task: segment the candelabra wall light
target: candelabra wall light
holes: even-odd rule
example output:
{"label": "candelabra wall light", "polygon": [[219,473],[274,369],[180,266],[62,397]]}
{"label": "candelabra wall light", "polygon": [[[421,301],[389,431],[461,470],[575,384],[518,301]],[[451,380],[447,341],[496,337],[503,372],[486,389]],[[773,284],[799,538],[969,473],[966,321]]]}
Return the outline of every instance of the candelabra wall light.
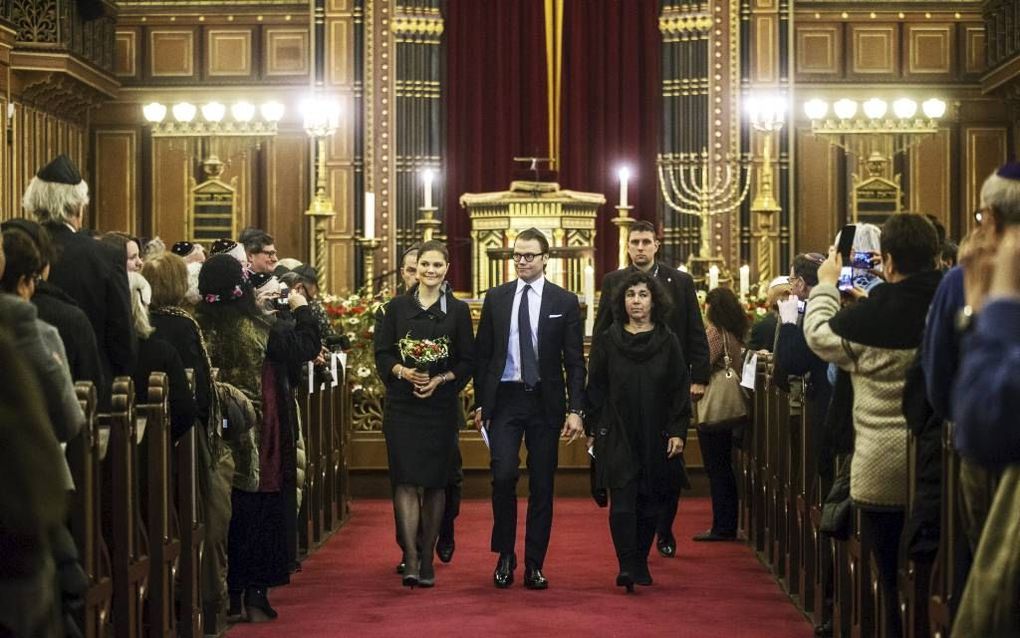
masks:
{"label": "candelabra wall light", "polygon": [[258,106],[246,101],[239,101],[228,107],[219,101],[211,101],[199,107],[189,102],[179,102],[169,107],[159,102],[153,102],[143,106],[143,117],[151,124],[153,137],[212,137],[223,136],[256,137],[276,135],[278,123],[285,113],[285,105],[275,101],[269,101]]}
{"label": "candelabra wall light", "polygon": [[752,130],[758,133],[762,138],[761,164],[756,192],[751,205],[751,212],[758,222],[758,229],[752,234],[757,241],[757,264],[759,283],[765,287],[777,271],[775,246],[778,242],[776,221],[781,209],[774,192],[773,161],[772,145],[773,135],[783,129],[787,106],[787,100],[781,95],[756,95],[748,98],[746,105]]}
{"label": "candelabra wall light", "polygon": [[845,149],[843,137],[854,135],[900,135],[903,143],[893,152],[900,152],[916,143],[925,136],[937,133],[941,119],[945,116],[947,109],[946,101],[933,97],[919,103],[914,99],[903,97],[890,102],[874,97],[861,102],[848,98],[842,98],[831,104],[819,97],[804,102],[804,112],[810,121],[812,133],[827,139],[832,143]]}
{"label": "candelabra wall light", "polygon": [[[321,97],[306,99],[301,106],[304,129],[313,140],[316,160],[315,165],[316,187],[308,209],[305,214],[310,218],[312,228],[311,261],[315,266],[322,287],[327,287],[329,265],[326,235],[328,220],[337,214],[327,190],[326,140],[334,134],[339,127],[340,107],[338,101]],[[371,233],[374,238],[374,220]],[[366,226],[366,236],[370,232]]]}

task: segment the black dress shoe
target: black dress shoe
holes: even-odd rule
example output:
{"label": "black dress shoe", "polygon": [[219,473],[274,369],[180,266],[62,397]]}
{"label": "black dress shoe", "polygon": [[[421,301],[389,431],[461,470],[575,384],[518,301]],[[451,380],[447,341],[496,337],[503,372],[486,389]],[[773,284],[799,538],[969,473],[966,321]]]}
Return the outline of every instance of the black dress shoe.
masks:
{"label": "black dress shoe", "polygon": [[436,549],[436,553],[441,562],[445,563],[449,563],[452,559],[455,549],[455,544],[452,540],[449,544],[437,544]]}
{"label": "black dress shoe", "polygon": [[402,560],[401,562],[397,564],[395,570],[397,574],[403,574],[405,570],[406,566],[406,563]]}
{"label": "black dress shoe", "polygon": [[548,581],[544,576],[539,568],[528,568],[525,573],[524,585],[527,589],[538,590],[543,590],[548,588]]}
{"label": "black dress shoe", "polygon": [[514,580],[513,572],[516,567],[516,555],[513,553],[501,553],[499,557],[493,577],[494,583],[496,587],[502,589],[509,588],[512,584]]}
{"label": "black dress shoe", "polygon": [[832,620],[829,619],[814,627],[814,635],[824,638],[831,638],[834,632]]}
{"label": "black dress shoe", "polygon": [[672,534],[666,536],[658,535],[657,544],[657,548],[660,555],[666,558],[671,558],[675,556],[676,552],[676,541]]}
{"label": "black dress shoe", "polygon": [[707,531],[694,536],[692,540],[699,542],[719,542],[732,541],[736,540],[736,533],[722,534],[708,529]]}

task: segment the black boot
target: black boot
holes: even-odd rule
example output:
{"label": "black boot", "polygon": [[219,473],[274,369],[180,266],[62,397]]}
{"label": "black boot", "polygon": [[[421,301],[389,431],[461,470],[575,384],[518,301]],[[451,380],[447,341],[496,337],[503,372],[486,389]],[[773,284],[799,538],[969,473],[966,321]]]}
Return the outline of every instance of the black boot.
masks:
{"label": "black boot", "polygon": [[653,584],[653,580],[649,570],[647,559],[647,554],[642,557],[639,557],[635,562],[635,566],[633,571],[634,581],[636,584],[644,586],[649,586]]}
{"label": "black boot", "polygon": [[271,606],[268,600],[268,592],[266,588],[262,587],[248,587],[245,591],[245,595],[244,599],[245,607],[250,622],[263,622],[278,618],[278,613]]}
{"label": "black boot", "polygon": [[232,623],[240,622],[243,618],[244,614],[243,601],[242,602],[243,591],[239,590],[231,590],[229,593],[229,604],[227,614],[227,622]]}
{"label": "black boot", "polygon": [[634,575],[635,559],[638,554],[637,539],[637,519],[633,512],[621,512],[610,515],[610,529],[620,568],[616,581],[617,586],[625,587],[628,592],[633,592],[635,580]]}

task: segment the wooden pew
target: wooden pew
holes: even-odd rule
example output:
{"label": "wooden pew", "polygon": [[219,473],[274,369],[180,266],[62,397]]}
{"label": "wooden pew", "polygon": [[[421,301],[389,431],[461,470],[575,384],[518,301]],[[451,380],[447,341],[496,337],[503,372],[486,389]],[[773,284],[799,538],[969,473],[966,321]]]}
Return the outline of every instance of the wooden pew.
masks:
{"label": "wooden pew", "polygon": [[[928,608],[930,593],[931,565],[929,561],[917,561],[911,558],[905,550],[901,554],[899,574],[899,610],[905,638],[922,638],[929,635]],[[908,520],[916,502],[918,457],[918,441],[912,432],[907,431],[908,445],[907,464],[908,490],[906,510]]]}
{"label": "wooden pew", "polygon": [[338,449],[337,454],[338,469],[336,475],[338,487],[337,492],[338,520],[341,525],[347,520],[350,514],[351,491],[350,482],[350,455],[352,432],[348,426],[353,422],[350,416],[353,412],[353,397],[346,376],[346,369],[338,365],[340,375],[338,392],[335,397],[338,407],[334,421],[334,426],[337,432]]}
{"label": "wooden pew", "polygon": [[942,475],[943,481],[942,502],[940,514],[940,544],[931,575],[931,592],[929,606],[929,616],[931,635],[938,637],[949,637],[952,623],[952,613],[958,603],[962,591],[956,591],[957,583],[955,552],[962,542],[963,531],[958,506],[960,497],[959,488],[959,472],[960,460],[953,443],[953,423],[947,422],[943,424],[942,439]]}
{"label": "wooden pew", "polygon": [[[298,522],[298,541],[300,553],[306,555],[312,552],[320,539],[319,525],[321,520],[319,475],[320,449],[320,416],[321,395],[318,386],[313,386],[307,377],[303,379],[303,385],[299,390],[299,408],[301,415],[302,435],[304,439],[306,463],[304,487]],[[307,369],[309,376],[313,374],[310,363]]]}
{"label": "wooden pew", "polygon": [[[201,424],[196,424],[177,441],[174,453],[174,464],[175,478],[171,486],[179,524],[181,550],[179,576],[178,601],[178,633],[184,638],[202,638],[202,624],[201,559],[205,532],[198,481],[197,436],[205,434]],[[187,372],[191,393],[195,392],[194,373],[190,368]]]}
{"label": "wooden pew", "polygon": [[67,457],[75,485],[75,490],[71,503],[71,526],[87,581],[83,607],[77,620],[85,638],[101,638],[111,634],[109,623],[113,594],[110,559],[103,535],[100,466],[108,448],[109,429],[101,430],[98,420],[96,388],[89,382],[77,382],[74,388],[86,418],[81,434],[68,442]]}
{"label": "wooden pew", "polygon": [[145,617],[148,637],[159,638],[176,635],[175,590],[176,571],[181,552],[180,537],[172,501],[171,486],[171,456],[168,376],[161,371],[150,374],[145,403],[136,406],[136,416],[144,449],[144,465],[138,468],[139,478],[147,496],[142,502],[149,542],[149,589]]}
{"label": "wooden pew", "polygon": [[148,593],[150,564],[149,543],[140,514],[140,493],[138,481],[139,432],[136,424],[133,381],[128,377],[117,377],[112,388],[111,414],[101,416],[101,423],[109,427],[109,450],[103,462],[110,481],[104,481],[104,500],[110,504],[105,513],[104,531],[112,558],[112,574],[113,590],[112,615],[114,634],[117,638],[138,638],[144,634],[143,615]]}
{"label": "wooden pew", "polygon": [[[796,469],[796,489],[793,506],[798,539],[799,553],[797,574],[799,599],[803,610],[814,618],[818,606],[815,589],[819,564],[817,557],[818,532],[812,520],[811,513],[812,500],[817,493],[817,460],[815,456],[814,433],[811,426],[812,415],[806,395],[808,382],[799,378],[800,414],[791,427],[797,431],[798,461]],[[820,624],[822,620],[817,620],[815,624]]]}
{"label": "wooden pew", "polygon": [[757,552],[764,553],[768,544],[766,504],[768,500],[768,488],[767,427],[768,423],[767,406],[767,390],[769,386],[765,357],[759,356],[756,369],[752,433],[751,472],[750,534],[749,539]]}

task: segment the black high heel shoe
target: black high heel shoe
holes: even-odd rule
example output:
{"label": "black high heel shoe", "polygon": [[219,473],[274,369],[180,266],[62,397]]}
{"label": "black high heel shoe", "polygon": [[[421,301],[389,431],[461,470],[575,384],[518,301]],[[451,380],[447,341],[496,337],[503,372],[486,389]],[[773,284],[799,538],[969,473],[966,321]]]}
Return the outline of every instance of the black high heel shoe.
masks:
{"label": "black high heel shoe", "polygon": [[278,617],[277,611],[272,608],[268,600],[268,593],[266,588],[262,587],[250,587],[245,590],[244,597],[244,607],[248,617],[249,622],[257,623],[275,619]]}
{"label": "black high heel shoe", "polygon": [[628,593],[634,593],[634,580],[631,574],[627,571],[621,571],[616,578],[616,586],[625,587]]}
{"label": "black high heel shoe", "polygon": [[435,572],[434,565],[430,562],[427,564],[422,564],[419,571],[418,586],[422,588],[430,588],[435,586]]}
{"label": "black high heel shoe", "polygon": [[412,588],[419,586],[420,582],[419,569],[420,571],[420,560],[412,567],[412,562],[405,559],[404,563],[405,565],[402,578],[402,585],[406,587]]}

